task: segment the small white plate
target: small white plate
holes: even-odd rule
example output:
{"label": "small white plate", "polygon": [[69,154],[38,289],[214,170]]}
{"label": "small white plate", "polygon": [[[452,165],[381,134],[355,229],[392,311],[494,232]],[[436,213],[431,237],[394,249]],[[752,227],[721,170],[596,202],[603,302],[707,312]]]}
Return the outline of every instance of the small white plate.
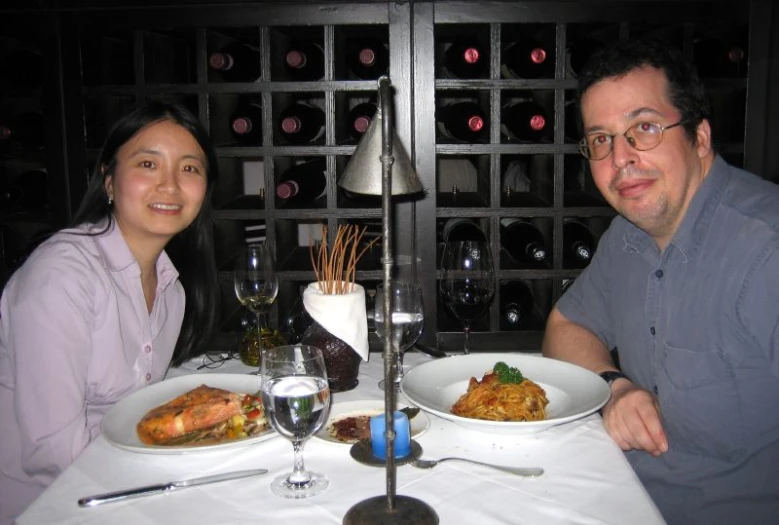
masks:
{"label": "small white plate", "polygon": [[114,405],[104,417],[101,423],[101,432],[108,442],[122,449],[133,452],[155,454],[184,454],[241,447],[270,439],[279,435],[270,428],[265,432],[248,438],[223,443],[195,446],[163,446],[147,445],[141,442],[137,434],[136,425],[148,411],[169,401],[203,384],[210,387],[219,388],[233,392],[256,394],[260,389],[261,378],[256,375],[207,373],[209,374],[191,374],[162,381],[138,390]]}
{"label": "small white plate", "polygon": [[[329,430],[333,423],[343,418],[364,415],[374,416],[384,412],[384,404],[383,400],[360,400],[356,401],[349,401],[334,403],[331,408],[328,420],[321,430],[315,433],[313,437],[333,444],[350,446],[355,442],[349,442],[339,441],[330,435]],[[410,420],[410,433],[412,438],[415,438],[427,431],[430,425],[430,420],[424,412],[420,411],[417,415]],[[398,410],[410,406],[406,404],[398,402],[397,404]]]}
{"label": "small white plate", "polygon": [[[598,410],[610,399],[610,388],[597,374],[571,363],[553,359],[514,353],[475,353],[430,361],[411,369],[401,380],[401,391],[410,402],[426,411],[470,429],[491,433],[524,434],[534,433],[582,418]],[[546,420],[523,422],[517,421],[490,421],[468,418],[452,414],[451,407],[466,392],[471,376],[479,379],[499,361],[520,369],[524,376],[538,384],[545,390],[549,403],[546,408]]]}

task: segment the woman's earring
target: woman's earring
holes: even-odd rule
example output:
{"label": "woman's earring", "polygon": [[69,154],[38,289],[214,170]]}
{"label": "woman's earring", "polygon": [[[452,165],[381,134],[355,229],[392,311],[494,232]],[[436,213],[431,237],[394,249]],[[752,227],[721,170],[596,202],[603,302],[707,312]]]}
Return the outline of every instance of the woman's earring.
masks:
{"label": "woman's earring", "polygon": [[110,207],[113,203],[113,197],[109,195],[108,198],[108,204]]}

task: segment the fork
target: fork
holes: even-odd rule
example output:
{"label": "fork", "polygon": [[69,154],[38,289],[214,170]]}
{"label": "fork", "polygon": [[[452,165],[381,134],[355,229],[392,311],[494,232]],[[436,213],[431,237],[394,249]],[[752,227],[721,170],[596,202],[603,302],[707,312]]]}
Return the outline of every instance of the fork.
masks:
{"label": "fork", "polygon": [[528,477],[536,477],[541,476],[545,471],[541,468],[533,468],[511,467],[503,466],[457,457],[447,457],[436,460],[415,459],[410,463],[414,466],[423,469],[429,469],[434,467],[440,463],[446,461],[458,461],[470,463],[491,468],[516,475]]}

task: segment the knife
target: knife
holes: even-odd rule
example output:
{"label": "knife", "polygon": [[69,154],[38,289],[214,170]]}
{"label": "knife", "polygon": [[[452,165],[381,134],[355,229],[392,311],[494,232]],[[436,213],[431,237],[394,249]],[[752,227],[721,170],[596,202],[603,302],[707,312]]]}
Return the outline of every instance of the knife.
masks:
{"label": "knife", "polygon": [[78,505],[82,507],[92,507],[106,503],[121,501],[126,499],[137,498],[162,493],[172,492],[181,489],[201,485],[265,474],[269,471],[266,469],[256,469],[252,470],[246,470],[229,472],[184,480],[145,486],[108,493],[86,497],[78,500]]}

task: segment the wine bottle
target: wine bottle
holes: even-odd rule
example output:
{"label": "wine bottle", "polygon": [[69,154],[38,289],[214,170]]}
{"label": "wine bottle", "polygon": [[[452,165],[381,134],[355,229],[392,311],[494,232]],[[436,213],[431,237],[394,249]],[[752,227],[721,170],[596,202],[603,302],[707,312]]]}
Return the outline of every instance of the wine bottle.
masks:
{"label": "wine bottle", "polygon": [[565,219],[563,226],[563,258],[565,267],[583,268],[588,265],[595,251],[595,240],[590,230],[582,223],[573,219]]}
{"label": "wine bottle", "polygon": [[564,110],[564,135],[567,141],[578,143],[582,135],[582,130],[580,113],[578,105],[575,101],[569,101],[565,103]]}
{"label": "wine bottle", "polygon": [[526,328],[529,320],[532,316],[534,304],[534,296],[529,285],[522,281],[511,281],[502,287],[501,291],[500,310],[503,321],[512,328]]}
{"label": "wine bottle", "polygon": [[583,67],[589,59],[592,54],[603,47],[603,43],[597,40],[587,38],[571,42],[568,48],[568,69],[570,77],[578,77],[581,73]]}
{"label": "wine bottle", "polygon": [[39,112],[35,111],[23,111],[6,120],[0,121],[0,142],[6,143],[15,142],[25,147],[32,149],[37,149],[42,148],[45,142],[44,121],[43,115]]}
{"label": "wine bottle", "polygon": [[47,180],[47,171],[44,169],[33,169],[19,174],[15,180],[15,185],[20,192],[18,201],[22,208],[29,210],[41,210],[47,208],[49,204],[49,198]]}
{"label": "wine bottle", "polygon": [[230,128],[233,135],[240,143],[262,145],[262,108],[260,102],[256,100],[248,99],[241,101],[231,117],[231,121]]}
{"label": "wine bottle", "polygon": [[10,210],[16,208],[21,202],[23,198],[23,191],[15,184],[14,184],[2,177],[0,180],[0,210]]}
{"label": "wine bottle", "polygon": [[458,102],[438,108],[436,113],[438,130],[445,136],[451,139],[461,142],[476,142],[483,136],[486,130],[486,116],[483,110],[476,102]]}
{"label": "wine bottle", "polygon": [[6,56],[5,63],[3,67],[5,74],[11,86],[15,89],[28,91],[36,89],[40,87],[42,83],[43,71],[42,58],[40,53],[33,50],[22,48],[17,48]]}
{"label": "wine bottle", "polygon": [[746,53],[743,47],[735,43],[716,38],[703,38],[695,41],[693,54],[696,67],[701,77],[716,78],[737,77],[745,75]]}
{"label": "wine bottle", "polygon": [[551,50],[535,39],[519,39],[507,45],[502,54],[502,59],[501,71],[504,77],[529,79],[550,77],[554,77],[554,61]]}
{"label": "wine bottle", "polygon": [[582,156],[566,156],[564,160],[564,192],[571,193],[585,191],[586,183],[588,164]]}
{"label": "wine bottle", "polygon": [[543,235],[534,225],[527,221],[514,218],[505,218],[501,220],[501,243],[503,247],[517,263],[541,263],[547,260],[547,252],[545,246]]}
{"label": "wine bottle", "polygon": [[285,57],[285,68],[290,78],[295,81],[313,81],[320,80],[324,75],[324,54],[321,46],[313,40],[298,40],[291,43],[287,50]]}
{"label": "wine bottle", "polygon": [[233,42],[221,48],[219,51],[211,54],[209,58],[209,64],[212,69],[219,71],[223,79],[227,82],[255,82],[261,75],[261,59],[259,51],[246,44],[239,42]]}
{"label": "wine bottle", "polygon": [[373,38],[364,38],[360,39],[352,39],[347,42],[347,63],[350,70],[356,78],[366,80],[374,80],[387,73],[389,64],[389,53],[386,43],[379,39]]}
{"label": "wine bottle", "polygon": [[547,117],[544,109],[538,104],[529,100],[524,100],[504,106],[502,112],[501,130],[504,135],[510,139],[525,142],[536,142],[548,135],[548,128],[547,123],[551,123]]}
{"label": "wine bottle", "polygon": [[324,135],[325,127],[325,115],[323,110],[316,106],[302,102],[296,102],[285,109],[280,113],[279,120],[280,134],[289,142],[295,144],[302,144],[315,141]]}
{"label": "wine bottle", "polygon": [[455,218],[449,220],[444,224],[442,232],[442,240],[445,242],[468,241],[486,241],[486,236],[483,230],[472,220],[465,218]]}
{"label": "wine bottle", "polygon": [[326,163],[323,156],[291,167],[282,174],[276,187],[276,194],[278,198],[288,202],[293,202],[297,204],[309,204],[326,194]]}
{"label": "wine bottle", "polygon": [[365,102],[358,104],[351,109],[348,116],[349,132],[354,139],[359,140],[368,128],[376,112],[377,108],[376,103],[372,102]]}
{"label": "wine bottle", "polygon": [[446,50],[444,54],[443,61],[447,76],[454,78],[478,78],[482,77],[487,66],[486,55],[477,39],[472,37],[468,38],[464,37],[454,41]]}

